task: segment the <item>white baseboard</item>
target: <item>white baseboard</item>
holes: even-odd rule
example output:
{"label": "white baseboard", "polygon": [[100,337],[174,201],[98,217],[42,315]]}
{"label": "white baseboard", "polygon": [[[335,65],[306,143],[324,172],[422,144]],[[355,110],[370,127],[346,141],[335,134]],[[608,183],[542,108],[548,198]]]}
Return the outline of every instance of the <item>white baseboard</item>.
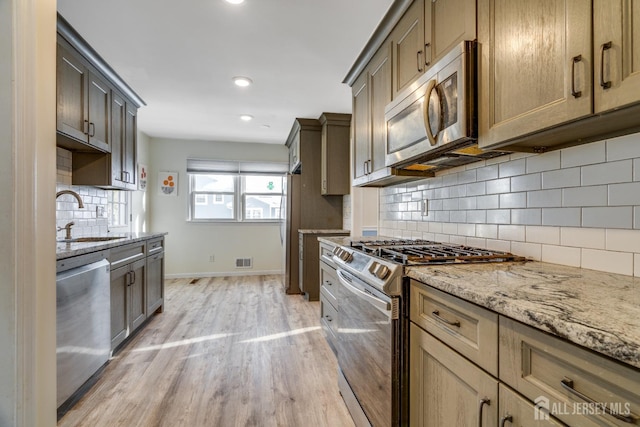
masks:
{"label": "white baseboard", "polygon": [[223,272],[215,272],[193,273],[185,273],[169,274],[165,274],[165,279],[195,278],[217,277],[234,276],[245,276],[268,275],[281,275],[285,273],[281,270],[263,270],[259,271],[253,270],[237,270],[239,271]]}

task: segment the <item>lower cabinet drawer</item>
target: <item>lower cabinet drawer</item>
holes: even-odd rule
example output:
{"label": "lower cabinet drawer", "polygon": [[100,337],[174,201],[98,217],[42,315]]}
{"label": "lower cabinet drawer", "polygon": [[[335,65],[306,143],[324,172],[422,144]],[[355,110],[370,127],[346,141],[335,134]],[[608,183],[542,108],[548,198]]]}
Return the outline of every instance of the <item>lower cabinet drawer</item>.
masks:
{"label": "lower cabinet drawer", "polygon": [[475,305],[416,281],[412,279],[410,293],[410,319],[428,332],[448,345],[494,376],[498,376],[498,314]]}
{"label": "lower cabinet drawer", "polygon": [[337,344],[338,314],[336,307],[328,300],[326,291],[321,289],[320,297],[321,317],[321,325],[325,333],[325,335],[333,351],[337,354]]}
{"label": "lower cabinet drawer", "polygon": [[571,426],[621,426],[640,425],[640,371],[614,361],[525,325],[500,316],[500,379],[531,400],[538,406],[549,410],[552,415]]}
{"label": "lower cabinet drawer", "polygon": [[510,426],[533,427],[552,426],[563,427],[567,425],[550,415],[548,411],[539,404],[535,405],[522,397],[501,383],[499,386],[499,414],[500,420],[498,425],[502,427]]}
{"label": "lower cabinet drawer", "polygon": [[320,286],[325,289],[326,294],[330,301],[334,306],[337,306],[337,301],[339,288],[339,284],[335,269],[323,262],[320,262]]}

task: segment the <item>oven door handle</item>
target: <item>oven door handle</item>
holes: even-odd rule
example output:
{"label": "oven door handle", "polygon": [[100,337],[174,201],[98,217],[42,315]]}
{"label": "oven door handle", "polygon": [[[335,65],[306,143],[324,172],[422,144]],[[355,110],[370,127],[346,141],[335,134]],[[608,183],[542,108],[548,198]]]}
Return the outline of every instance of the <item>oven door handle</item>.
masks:
{"label": "oven door handle", "polygon": [[345,274],[342,270],[338,269],[336,272],[340,282],[345,288],[357,296],[365,300],[375,307],[379,310],[388,315],[391,316],[391,303],[380,299],[362,290],[350,283]]}

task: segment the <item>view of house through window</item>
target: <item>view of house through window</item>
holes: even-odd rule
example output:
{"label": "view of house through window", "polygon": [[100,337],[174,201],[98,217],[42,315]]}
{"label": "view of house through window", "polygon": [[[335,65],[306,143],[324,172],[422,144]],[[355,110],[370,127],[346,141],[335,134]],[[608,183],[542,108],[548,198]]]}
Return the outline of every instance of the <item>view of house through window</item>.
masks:
{"label": "view of house through window", "polygon": [[[213,172],[188,170],[189,174],[190,200],[190,221],[279,221],[285,174],[281,172],[271,172],[275,167],[262,163],[259,167],[251,167],[252,172],[244,172],[240,170],[236,173],[226,172]],[[215,164],[222,164],[225,168],[230,164],[239,166],[238,162],[225,163],[221,161]],[[278,168],[282,169],[279,164],[275,164]],[[260,168],[267,170],[261,173]]]}

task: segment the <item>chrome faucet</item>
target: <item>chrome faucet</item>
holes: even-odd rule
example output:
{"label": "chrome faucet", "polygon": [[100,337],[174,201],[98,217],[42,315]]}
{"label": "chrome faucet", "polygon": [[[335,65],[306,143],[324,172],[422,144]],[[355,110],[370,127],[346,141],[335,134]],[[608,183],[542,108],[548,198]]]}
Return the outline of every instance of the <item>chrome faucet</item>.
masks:
{"label": "chrome faucet", "polygon": [[77,199],[79,208],[84,208],[84,205],[82,200],[79,194],[71,190],[61,190],[56,193],[56,199],[60,196],[65,194],[69,194],[73,196]]}

